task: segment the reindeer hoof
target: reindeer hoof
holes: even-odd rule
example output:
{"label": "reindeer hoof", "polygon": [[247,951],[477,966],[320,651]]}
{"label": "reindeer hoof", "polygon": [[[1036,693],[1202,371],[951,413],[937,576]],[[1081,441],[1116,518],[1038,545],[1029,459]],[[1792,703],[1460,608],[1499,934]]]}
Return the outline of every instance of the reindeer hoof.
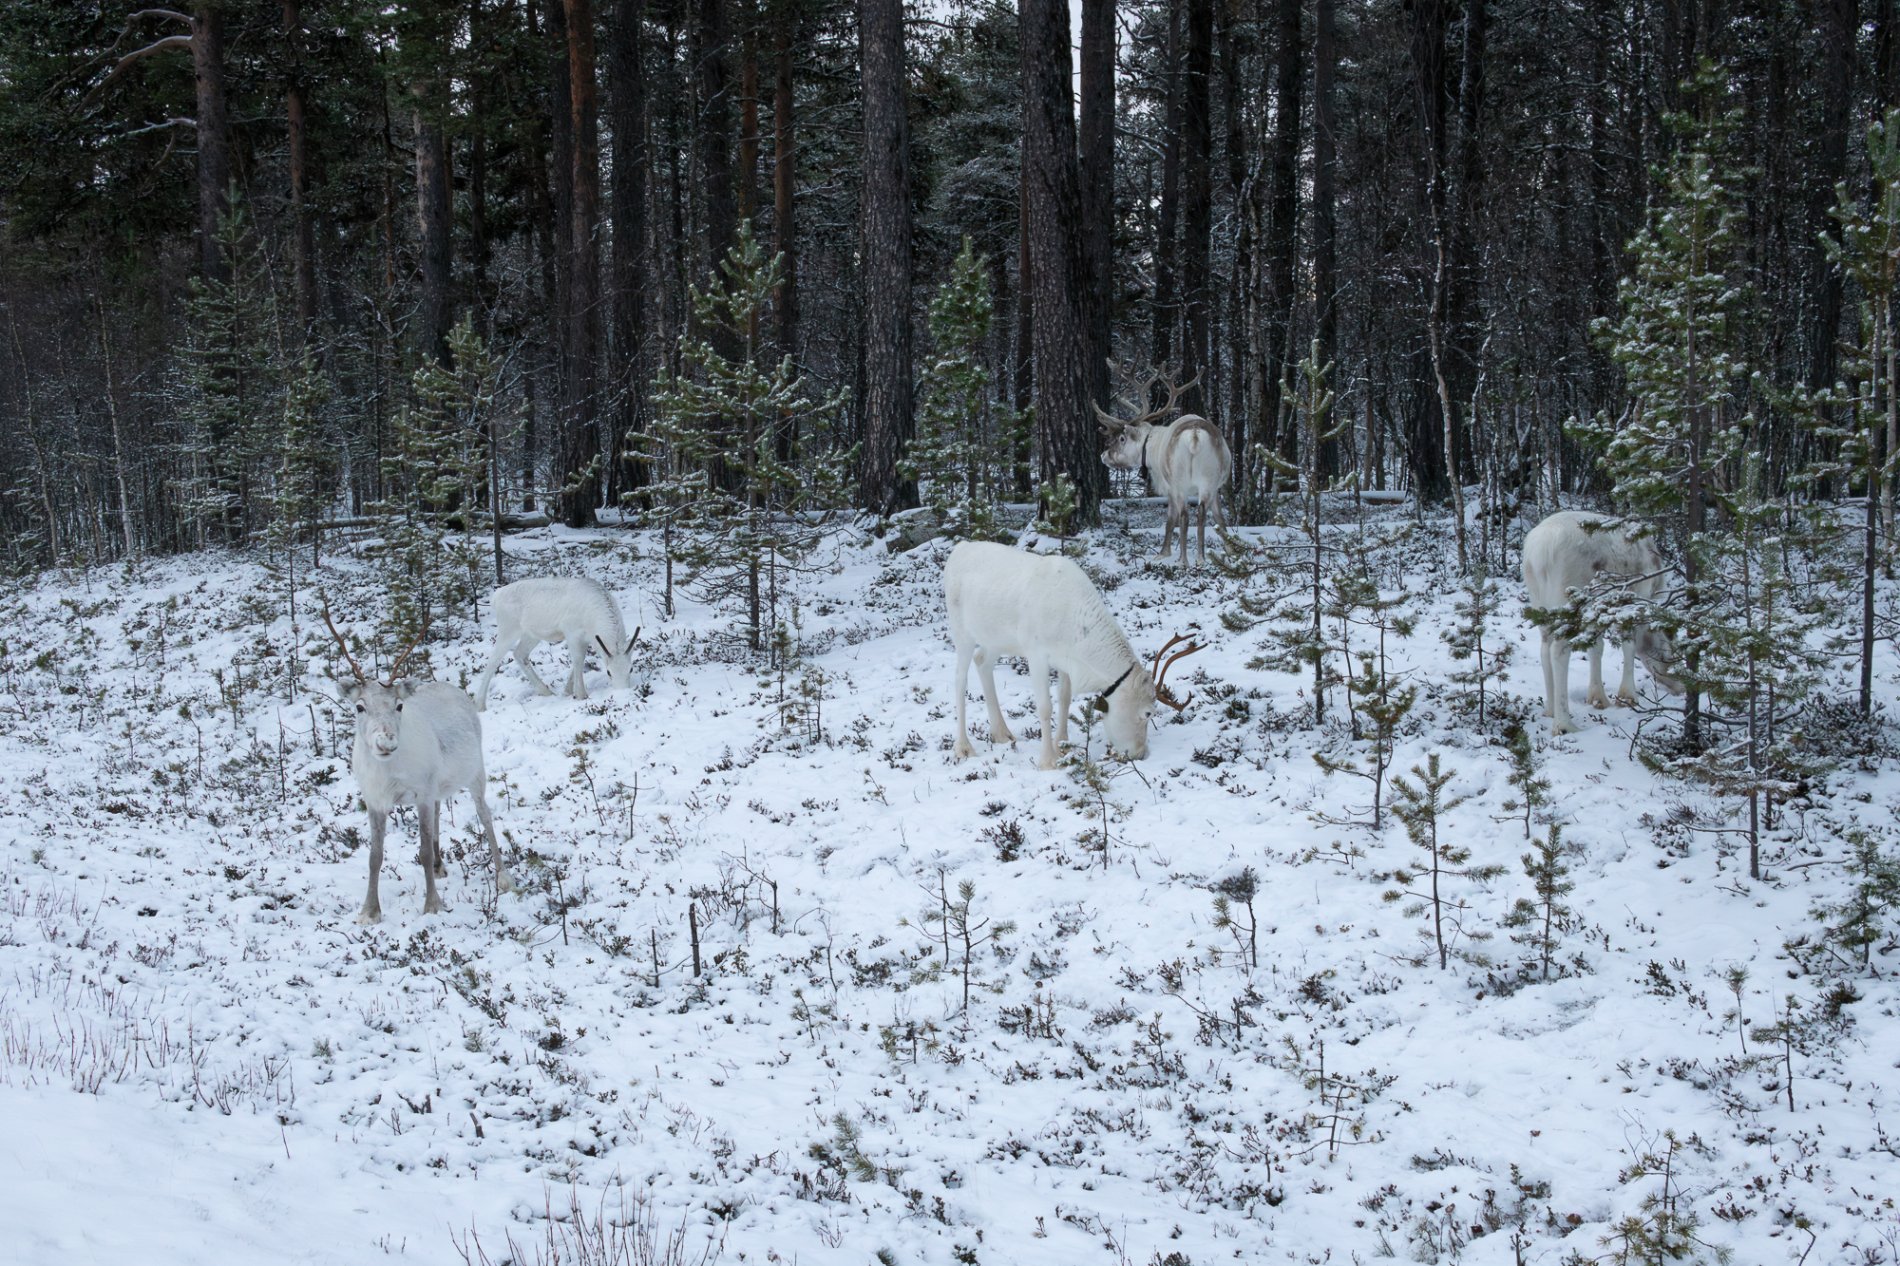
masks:
{"label": "reindeer hoof", "polygon": [[425,901],[423,910],[424,914],[437,914],[447,909],[438,896],[432,896]]}
{"label": "reindeer hoof", "polygon": [[1637,706],[1638,700],[1634,694],[1627,692],[1619,692],[1616,697],[1616,702],[1619,706],[1632,708]]}
{"label": "reindeer hoof", "polygon": [[380,910],[366,907],[355,917],[355,922],[359,925],[373,925],[381,922]]}
{"label": "reindeer hoof", "polygon": [[953,759],[960,761],[974,755],[974,748],[967,739],[960,739],[953,748]]}
{"label": "reindeer hoof", "polygon": [[1577,732],[1579,727],[1568,717],[1553,718],[1552,727],[1552,735],[1562,735]]}
{"label": "reindeer hoof", "polygon": [[498,873],[497,880],[497,893],[510,893],[518,891],[516,883],[506,871]]}
{"label": "reindeer hoof", "polygon": [[1606,709],[1610,706],[1607,696],[1601,692],[1592,692],[1587,699],[1589,706],[1599,709]]}

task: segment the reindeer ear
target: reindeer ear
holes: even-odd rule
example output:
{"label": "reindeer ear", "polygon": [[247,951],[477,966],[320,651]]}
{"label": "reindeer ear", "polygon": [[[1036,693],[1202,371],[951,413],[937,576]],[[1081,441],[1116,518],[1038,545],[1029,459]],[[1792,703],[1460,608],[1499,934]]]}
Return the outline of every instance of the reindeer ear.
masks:
{"label": "reindeer ear", "polygon": [[421,684],[416,678],[404,678],[391,684],[399,699],[407,699],[413,697]]}
{"label": "reindeer ear", "polygon": [[365,688],[362,682],[351,681],[343,684],[339,692],[339,698],[345,702],[353,703],[360,700],[363,696]]}

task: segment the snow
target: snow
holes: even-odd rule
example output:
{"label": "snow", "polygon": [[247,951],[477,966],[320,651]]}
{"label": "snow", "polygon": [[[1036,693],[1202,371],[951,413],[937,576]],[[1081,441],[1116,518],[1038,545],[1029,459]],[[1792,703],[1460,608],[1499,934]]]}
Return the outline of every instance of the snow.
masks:
{"label": "snow", "polygon": [[[1154,531],[1114,527],[1086,540],[1085,561],[1138,651],[1198,624],[1187,713],[1163,715],[1139,770],[1110,763],[1101,795],[1068,770],[1037,772],[1030,693],[1006,666],[998,683],[1019,744],[951,760],[952,668],[937,579],[947,541],[898,555],[851,529],[837,537],[837,566],[799,596],[804,662],[779,675],[730,657],[729,617],[689,604],[661,619],[657,542],[635,531],[548,528],[509,537],[510,575],[587,573],[610,587],[650,651],[643,690],[611,690],[596,660],[586,702],[534,695],[512,664],[499,674],[483,721],[496,822],[523,894],[495,897],[466,797],[445,815],[447,913],[423,917],[411,812],[393,818],[380,926],[358,927],[366,823],[347,766],[349,725],[328,700],[326,634],[303,587],[295,637],[316,659],[286,699],[293,634],[282,583],[249,558],[211,555],[10,582],[0,590],[0,1262],[482,1260],[554,1261],[593,1218],[635,1209],[660,1261],[1062,1264],[1399,1260],[1504,1263],[1603,1257],[1610,1228],[1663,1190],[1637,1160],[1680,1141],[1671,1178],[1700,1240],[1754,1263],[1893,1261],[1894,994],[1878,950],[1840,1029],[1813,1032],[1795,1054],[1791,1113],[1779,1047],[1739,1033],[1726,972],[1739,964],[1747,1026],[1770,1025],[1789,994],[1816,1011],[1824,986],[1783,949],[1846,891],[1841,823],[1890,827],[1900,797],[1890,759],[1846,768],[1772,836],[1757,884],[1729,835],[1669,826],[1672,804],[1714,813],[1703,792],[1653,778],[1629,757],[1630,712],[1576,707],[1582,732],[1552,741],[1539,717],[1535,632],[1512,614],[1492,630],[1520,647],[1507,687],[1531,720],[1574,861],[1576,925],[1561,948],[1589,971],[1510,989],[1464,963],[1414,965],[1422,922],[1382,896],[1419,853],[1402,832],[1341,822],[1369,800],[1359,779],[1322,776],[1299,677],[1246,667],[1261,639],[1221,628],[1242,582],[1154,563]],[[1437,749],[1472,799],[1444,825],[1504,878],[1458,888],[1510,976],[1504,912],[1529,889],[1505,761],[1432,685],[1400,740],[1397,773]],[[1428,616],[1397,651],[1415,682],[1443,683],[1453,579],[1441,524],[1403,555]],[[1257,968],[1214,918],[1212,885],[1250,866],[1259,874]],[[373,563],[343,554],[317,573],[343,626],[373,621]],[[973,883],[972,922],[1015,926],[971,954],[972,1004],[963,1012],[962,954],[934,915]],[[465,685],[481,666],[487,628],[445,621],[433,669]],[[778,705],[822,671],[821,738]],[[701,925],[702,975],[693,977],[688,904]],[[565,650],[544,646],[542,675],[565,672]]]}

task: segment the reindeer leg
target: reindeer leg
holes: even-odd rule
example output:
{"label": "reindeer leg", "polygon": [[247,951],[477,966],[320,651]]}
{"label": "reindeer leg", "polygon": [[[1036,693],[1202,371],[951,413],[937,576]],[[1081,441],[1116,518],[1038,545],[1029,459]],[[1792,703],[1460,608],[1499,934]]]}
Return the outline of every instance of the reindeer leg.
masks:
{"label": "reindeer leg", "polygon": [[552,690],[533,668],[530,657],[532,651],[538,644],[538,639],[525,635],[514,646],[514,657],[536,693],[542,695],[552,694]]}
{"label": "reindeer leg", "polygon": [[490,860],[493,868],[498,894],[516,891],[516,884],[505,869],[489,807],[486,802],[484,789],[485,773],[474,781],[470,790],[482,828],[490,849]]}
{"label": "reindeer leg", "polygon": [[565,692],[571,697],[580,700],[589,699],[584,680],[586,644],[581,635],[576,633],[567,635],[566,643],[570,658],[571,666]]}
{"label": "reindeer leg", "polygon": [[1031,681],[1042,738],[1038,766],[1041,770],[1051,770],[1057,767],[1057,752],[1051,710],[1048,676],[1050,666],[1038,656],[1030,656],[1029,663]]}
{"label": "reindeer leg", "polygon": [[1622,644],[1622,675],[1618,691],[1615,697],[1617,704],[1626,707],[1634,707],[1638,702],[1635,689],[1635,671],[1636,665],[1635,640],[1633,636]]}
{"label": "reindeer leg", "polygon": [[1587,702],[1593,707],[1602,709],[1609,707],[1609,701],[1605,693],[1602,675],[1602,661],[1604,645],[1604,638],[1598,637],[1592,641],[1588,650],[1589,676]]}
{"label": "reindeer leg", "polygon": [[994,676],[994,660],[987,648],[978,646],[973,655],[985,693],[991,725],[991,741],[1015,742],[1016,738],[1004,718],[999,702]]}
{"label": "reindeer leg", "polygon": [[1569,641],[1559,638],[1552,638],[1550,645],[1550,658],[1552,725],[1553,735],[1575,732],[1578,728],[1571,716],[1568,699],[1568,675],[1572,649]]}
{"label": "reindeer leg", "polygon": [[1068,743],[1068,727],[1069,715],[1072,698],[1072,679],[1068,673],[1058,670],[1057,733],[1056,738],[1058,743],[1064,745]]}
{"label": "reindeer leg", "polygon": [[424,914],[440,913],[444,908],[436,886],[436,867],[439,856],[440,802],[418,802],[419,833],[425,883]]}
{"label": "reindeer leg", "polygon": [[974,754],[967,732],[967,682],[973,646],[959,641],[956,647],[956,679],[955,692],[957,703],[956,741],[953,750],[954,759],[960,760]]}
{"label": "reindeer leg", "polygon": [[1205,549],[1207,520],[1207,501],[1204,496],[1197,502],[1198,560],[1198,566],[1204,569],[1206,565],[1206,553]]}
{"label": "reindeer leg", "polygon": [[378,886],[380,868],[382,864],[387,817],[387,811],[370,810],[370,847],[368,880],[366,896],[355,922],[361,924],[374,924],[381,921],[381,915]]}
{"label": "reindeer leg", "polygon": [[485,711],[490,685],[497,670],[508,654],[508,649],[499,636],[492,649],[490,658],[480,678],[475,696],[477,711]]}

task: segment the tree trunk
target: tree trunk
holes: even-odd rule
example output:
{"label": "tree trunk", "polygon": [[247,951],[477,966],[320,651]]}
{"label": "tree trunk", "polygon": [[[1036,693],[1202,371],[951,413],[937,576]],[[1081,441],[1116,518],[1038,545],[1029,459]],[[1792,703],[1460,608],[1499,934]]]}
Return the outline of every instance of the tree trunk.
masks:
{"label": "tree trunk", "polygon": [[283,0],[282,10],[287,48],[286,97],[287,153],[295,314],[300,339],[309,337],[315,325],[317,301],[314,256],[314,235],[307,203],[308,159],[306,129],[306,102],[302,55],[302,27],[299,0]]}
{"label": "tree trunk", "polygon": [[1165,108],[1163,164],[1154,249],[1154,289],[1152,297],[1152,362],[1158,367],[1171,363],[1175,354],[1174,332],[1179,318],[1180,299],[1176,272],[1183,136],[1182,6],[1169,5],[1169,36],[1166,57],[1167,100]]}
{"label": "tree trunk", "polygon": [[646,87],[641,52],[646,0],[616,0],[609,40],[607,69],[612,113],[613,154],[612,223],[612,364],[618,379],[613,388],[609,446],[610,494],[647,485],[649,465],[626,451],[644,424],[645,355],[641,337],[648,272],[646,261],[648,164]]}
{"label": "tree trunk", "polygon": [[1822,32],[1818,44],[1825,61],[1818,78],[1822,110],[1812,166],[1807,171],[1809,195],[1806,213],[1809,285],[1813,306],[1807,385],[1818,392],[1832,386],[1836,372],[1838,335],[1843,311],[1842,271],[1829,266],[1823,240],[1839,241],[1839,226],[1831,214],[1837,183],[1845,178],[1850,109],[1853,96],[1856,36],[1860,25],[1857,0],[1823,0],[1817,5]]}
{"label": "tree trunk", "polygon": [[1081,289],[1086,273],[1071,72],[1068,5],[1060,0],[1023,0],[1020,6],[1022,74],[1025,105],[1024,163],[1027,176],[1034,342],[1036,414],[1044,488],[1061,472],[1076,485],[1077,524],[1095,524],[1106,482],[1082,364],[1087,342],[1087,312]]}
{"label": "tree trunk", "polygon": [[740,112],[736,192],[738,217],[746,222],[755,224],[758,208],[758,177],[761,147],[760,138],[760,113],[759,14],[757,0],[740,0],[740,81],[739,90]]}
{"label": "tree trunk", "polygon": [[[1437,280],[1448,220],[1445,163],[1447,114],[1446,43],[1446,0],[1416,0],[1412,7],[1411,41],[1414,99],[1422,149],[1420,197],[1424,204],[1427,310],[1423,323],[1428,330],[1443,330],[1445,289]],[[1437,388],[1441,359],[1430,345],[1413,352],[1412,393],[1406,416],[1408,466],[1417,495],[1428,502],[1443,499],[1451,490],[1446,468],[1450,456],[1444,438],[1453,431],[1440,411],[1449,394]]]}
{"label": "tree trunk", "polygon": [[449,171],[444,136],[446,93],[437,83],[425,83],[415,87],[415,167],[420,285],[416,323],[416,345],[423,358],[446,364],[451,307],[452,216]]}
{"label": "tree trunk", "polygon": [[798,316],[797,293],[796,174],[795,102],[792,52],[796,34],[796,9],[790,4],[781,4],[774,35],[774,148],[773,163],[775,248],[781,259],[782,281],[775,299],[778,349],[782,355],[796,358]]}
{"label": "tree trunk", "polygon": [[228,282],[231,274],[218,243],[220,221],[229,210],[230,164],[226,93],[224,79],[223,12],[219,4],[205,3],[192,8],[191,37],[196,95],[197,176],[199,221],[200,269],[207,281]]}
{"label": "tree trunk", "polygon": [[[1312,181],[1313,283],[1315,302],[1315,336],[1318,342],[1318,359],[1323,366],[1333,363],[1337,354],[1338,315],[1336,306],[1337,264],[1335,93],[1334,88],[1337,59],[1335,0],[1315,0],[1315,22],[1313,52],[1313,95],[1314,172]],[[1331,477],[1341,469],[1338,438],[1323,440],[1319,468],[1322,476]]]}
{"label": "tree trunk", "polygon": [[1292,329],[1298,298],[1295,287],[1295,266],[1297,254],[1298,178],[1302,103],[1302,0],[1280,0],[1274,93],[1274,135],[1268,159],[1268,215],[1266,228],[1267,302],[1265,410],[1261,425],[1279,428],[1278,447],[1282,459],[1293,463],[1297,458],[1297,428],[1282,426],[1283,390],[1292,356]]}
{"label": "tree trunk", "polygon": [[[568,441],[573,432],[570,389],[574,295],[573,192],[574,172],[570,67],[563,0],[546,0],[544,48],[547,56],[549,143],[547,168],[550,193],[547,222],[551,226],[546,257],[552,265],[553,300],[550,313],[553,379],[542,395],[550,425],[536,439],[545,443],[551,460],[556,488],[567,481],[576,447]],[[569,500],[556,491],[548,508],[564,518]]]}
{"label": "tree trunk", "polygon": [[1206,414],[1204,386],[1213,368],[1211,359],[1212,137],[1213,0],[1187,0],[1183,104],[1182,173],[1183,237],[1181,252],[1181,280],[1183,315],[1180,379],[1185,382],[1200,376],[1204,382],[1182,393],[1180,408],[1185,413]]}
{"label": "tree trunk", "polygon": [[[736,241],[737,226],[731,153],[732,112],[727,57],[728,35],[724,0],[697,0],[695,40],[696,74],[699,115],[697,137],[704,198],[706,239],[712,276],[719,276],[719,268]],[[721,352],[728,355],[733,349],[727,347]]]}
{"label": "tree trunk", "polygon": [[592,526],[600,494],[599,460],[601,456],[599,389],[600,334],[599,275],[600,182],[598,109],[592,0],[563,0],[567,49],[572,172],[570,293],[569,298],[567,406],[569,410],[563,518],[570,527]]}
{"label": "tree trunk", "polygon": [[1082,211],[1088,260],[1089,336],[1084,362],[1090,400],[1107,407],[1109,400],[1107,362],[1112,353],[1112,326],[1115,303],[1113,244],[1115,217],[1115,118],[1116,0],[1081,0],[1080,123]]}
{"label": "tree trunk", "polygon": [[911,294],[912,262],[903,10],[901,0],[865,0],[859,6],[865,140],[861,235],[865,386],[863,398],[865,445],[858,496],[863,507],[883,516],[918,503],[915,482],[901,477],[898,467],[913,435],[911,348]]}

